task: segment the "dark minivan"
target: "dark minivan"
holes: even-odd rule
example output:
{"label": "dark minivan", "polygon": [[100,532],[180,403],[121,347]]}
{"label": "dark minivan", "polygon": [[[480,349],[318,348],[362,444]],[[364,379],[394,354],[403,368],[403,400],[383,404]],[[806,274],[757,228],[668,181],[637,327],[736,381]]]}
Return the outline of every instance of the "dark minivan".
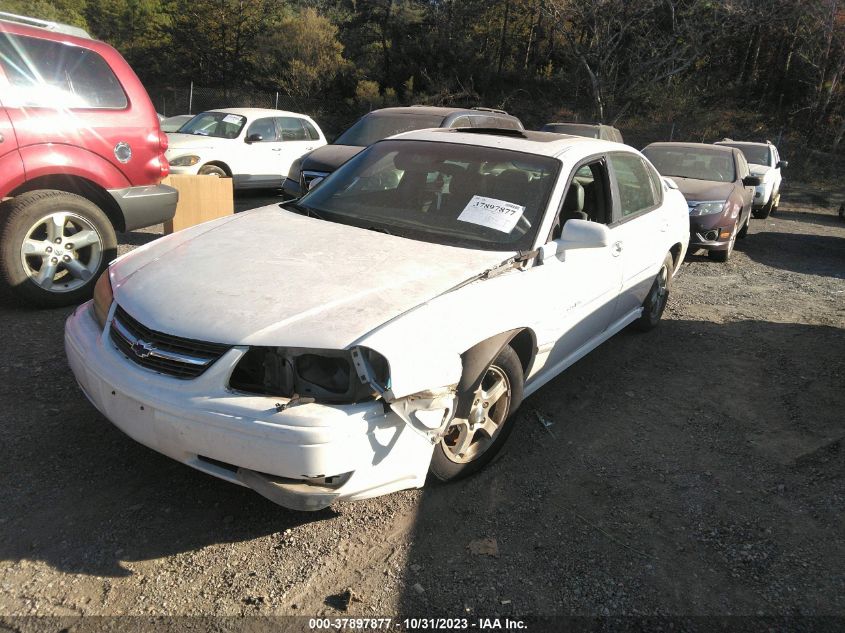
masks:
{"label": "dark minivan", "polygon": [[395,107],[376,110],[366,114],[344,132],[332,143],[316,149],[293,163],[283,187],[283,192],[287,198],[297,198],[306,193],[311,182],[318,178],[324,178],[372,143],[400,133],[427,128],[499,128],[521,130],[525,129],[519,119],[501,110],[485,108],[457,108],[413,105],[406,107]]}

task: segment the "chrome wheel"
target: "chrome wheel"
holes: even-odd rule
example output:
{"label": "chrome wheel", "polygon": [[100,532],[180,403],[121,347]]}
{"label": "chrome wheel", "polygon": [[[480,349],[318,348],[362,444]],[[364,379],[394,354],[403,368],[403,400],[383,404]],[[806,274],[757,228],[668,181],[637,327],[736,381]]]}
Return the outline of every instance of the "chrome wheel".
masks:
{"label": "chrome wheel", "polygon": [[502,429],[510,409],[511,395],[512,391],[510,382],[505,372],[493,364],[488,369],[473,397],[474,401],[467,419],[456,419],[447,431],[442,441],[446,457],[452,462],[463,464],[476,460],[488,450]]}
{"label": "chrome wheel", "polygon": [[43,290],[56,293],[71,292],[89,283],[99,269],[103,259],[103,239],[91,221],[79,215],[68,212],[55,212],[36,221],[26,233],[26,237],[21,245],[21,263],[28,278]]}

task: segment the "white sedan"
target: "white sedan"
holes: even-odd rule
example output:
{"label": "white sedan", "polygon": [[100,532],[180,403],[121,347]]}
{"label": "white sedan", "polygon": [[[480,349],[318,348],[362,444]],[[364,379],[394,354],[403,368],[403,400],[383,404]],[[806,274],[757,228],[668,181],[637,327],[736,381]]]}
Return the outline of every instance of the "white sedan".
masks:
{"label": "white sedan", "polygon": [[204,112],[195,116],[181,126],[177,132],[168,134],[169,146],[165,154],[172,174],[206,175],[233,178],[233,186],[237,189],[280,188],[293,162],[304,154],[326,144],[326,139],[316,122],[306,115],[278,110],[251,108],[231,108]]}
{"label": "white sedan", "polygon": [[137,441],[201,471],[249,487],[288,508],[317,510],[337,501],[359,499],[424,485],[428,471],[446,481],[475,472],[493,458],[510,434],[515,412],[522,400],[618,331],[632,324],[645,331],[658,325],[674,275],[684,258],[689,237],[688,210],[683,196],[636,150],[614,142],[514,130],[423,130],[377,142],[345,164],[297,202],[270,206],[196,226],[152,242],[116,260],[97,284],[94,300],[81,306],[66,322],[65,344],[70,366],[87,397],[107,418]]}

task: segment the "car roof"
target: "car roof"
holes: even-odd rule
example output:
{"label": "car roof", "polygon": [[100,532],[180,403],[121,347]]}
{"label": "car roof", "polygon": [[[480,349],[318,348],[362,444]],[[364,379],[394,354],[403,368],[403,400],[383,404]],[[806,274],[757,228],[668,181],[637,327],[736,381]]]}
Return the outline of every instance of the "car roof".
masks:
{"label": "car roof", "polygon": [[635,153],[634,149],[616,142],[586,137],[544,132],[472,128],[454,128],[448,129],[438,128],[406,132],[392,137],[392,139],[444,142],[497,148],[553,157],[557,157],[577,147],[586,152],[610,152],[627,151]]}
{"label": "car roof", "polygon": [[242,107],[244,108],[212,108],[204,111],[207,112],[217,112],[240,115],[249,118],[254,118],[264,116],[287,116],[311,118],[304,114],[288,111],[260,108]]}
{"label": "car roof", "polygon": [[486,109],[480,109],[438,106],[415,105],[409,106],[389,107],[376,110],[370,112],[368,116],[374,116],[394,114],[426,114],[446,116],[457,113],[475,114],[479,115],[502,116],[513,117],[507,113]]}
{"label": "car roof", "polygon": [[754,142],[750,141],[730,140],[722,140],[715,143],[717,145],[735,146],[736,145],[747,145],[752,146],[769,147],[773,145],[768,142]]}
{"label": "car roof", "polygon": [[569,122],[562,121],[558,122],[550,122],[543,125],[576,126],[594,128],[599,128],[603,127],[608,128],[614,128],[614,126],[607,124],[600,123],[580,122]]}
{"label": "car roof", "polygon": [[680,149],[701,149],[714,150],[718,152],[732,153],[735,148],[724,146],[720,146],[713,144],[689,142],[656,142],[648,145],[644,149],[654,148],[669,149],[675,148]]}

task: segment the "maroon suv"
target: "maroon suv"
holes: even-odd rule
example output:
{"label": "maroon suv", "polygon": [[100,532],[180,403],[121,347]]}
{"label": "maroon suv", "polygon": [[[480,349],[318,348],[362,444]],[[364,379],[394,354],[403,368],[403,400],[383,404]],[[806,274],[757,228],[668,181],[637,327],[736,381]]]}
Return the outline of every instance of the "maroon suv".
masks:
{"label": "maroon suv", "polygon": [[642,151],[657,169],[661,175],[672,178],[687,201],[690,215],[690,234],[689,250],[706,249],[710,258],[722,262],[727,261],[732,253],[736,238],[745,238],[750,224],[755,187],[760,184],[760,178],[751,175],[747,161],[740,150],[730,147],[696,143],[661,142],[648,145]]}
{"label": "maroon suv", "polygon": [[81,29],[0,13],[0,200],[0,277],[21,297],[40,306],[58,306],[77,302],[89,296],[100,273],[116,255],[116,231],[130,231],[173,218],[178,192],[160,183],[170,168],[164,157],[167,141],[145,88],[119,53],[107,44],[90,39]]}

